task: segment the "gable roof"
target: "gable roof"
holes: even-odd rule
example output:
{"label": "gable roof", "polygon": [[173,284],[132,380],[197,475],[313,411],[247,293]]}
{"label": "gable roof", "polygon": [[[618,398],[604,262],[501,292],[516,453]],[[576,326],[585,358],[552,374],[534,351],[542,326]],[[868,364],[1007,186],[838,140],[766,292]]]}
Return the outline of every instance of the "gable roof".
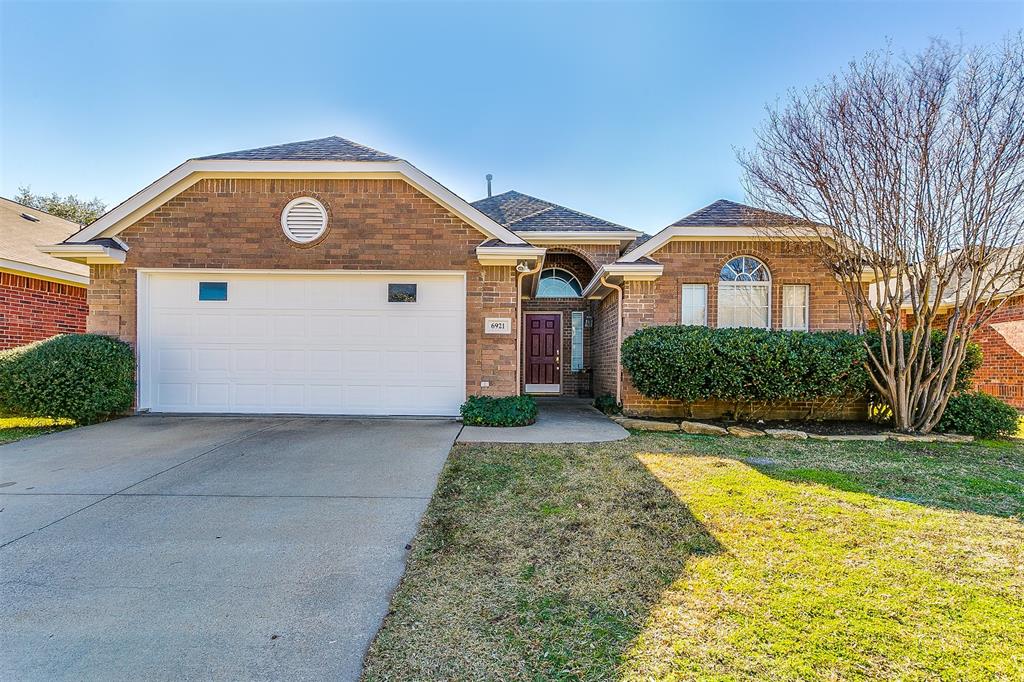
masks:
{"label": "gable roof", "polygon": [[507,192],[473,202],[473,206],[499,223],[515,232],[566,232],[570,231],[591,232],[636,232],[627,227],[528,195],[515,191]]}
{"label": "gable roof", "polygon": [[224,159],[247,160],[323,160],[346,161],[395,161],[399,158],[337,136],[316,139],[217,154],[197,158],[203,160]]}
{"label": "gable roof", "polygon": [[[190,159],[112,209],[92,223],[66,240],[67,244],[90,244],[89,248],[100,247],[93,241],[99,238],[111,238],[153,209],[205,177],[244,177],[252,175],[280,177],[349,177],[400,178],[433,199],[490,238],[497,239],[513,245],[527,246],[524,240],[406,161],[339,137],[324,138]],[[50,249],[55,255],[64,250]]]}
{"label": "gable roof", "polygon": [[81,226],[75,223],[2,197],[0,197],[0,270],[41,278],[82,285],[89,284],[89,266],[68,262],[43,253],[38,250],[39,246],[62,241],[79,230]]}
{"label": "gable roof", "polygon": [[[618,262],[623,263],[639,263],[673,239],[725,241],[789,238],[809,240],[828,239],[819,235],[819,226],[799,218],[721,199],[680,219],[652,236],[635,240],[626,250]],[[766,233],[762,230],[766,228],[785,228],[776,234]]]}
{"label": "gable roof", "polygon": [[673,223],[670,227],[737,226],[783,226],[807,223],[803,219],[750,206],[726,200],[721,199],[688,215]]}

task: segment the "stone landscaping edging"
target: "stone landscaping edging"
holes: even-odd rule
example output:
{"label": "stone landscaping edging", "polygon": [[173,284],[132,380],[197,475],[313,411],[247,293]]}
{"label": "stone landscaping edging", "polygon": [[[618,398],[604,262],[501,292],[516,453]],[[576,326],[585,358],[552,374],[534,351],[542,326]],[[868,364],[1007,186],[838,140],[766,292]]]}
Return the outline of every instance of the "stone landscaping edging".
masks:
{"label": "stone landscaping edging", "polygon": [[626,417],[619,415],[610,415],[610,419],[627,429],[636,430],[666,432],[682,432],[693,435],[704,435],[719,436],[730,435],[741,438],[768,437],[783,440],[803,440],[810,439],[834,442],[864,441],[881,442],[892,440],[899,442],[928,443],[967,443],[975,441],[973,436],[957,434],[936,434],[918,435],[888,432],[873,434],[818,434],[792,429],[782,429],[768,428],[763,430],[742,426],[733,426],[725,427],[693,421],[669,422]]}

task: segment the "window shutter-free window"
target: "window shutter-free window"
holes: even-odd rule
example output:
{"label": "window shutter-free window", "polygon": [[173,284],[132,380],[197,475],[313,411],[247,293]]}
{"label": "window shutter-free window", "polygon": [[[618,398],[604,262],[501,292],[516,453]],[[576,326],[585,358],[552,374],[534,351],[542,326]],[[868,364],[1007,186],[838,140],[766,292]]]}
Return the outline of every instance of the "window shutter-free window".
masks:
{"label": "window shutter-free window", "polygon": [[573,311],[571,318],[571,370],[575,372],[583,370],[583,349],[584,313],[580,311]]}
{"label": "window shutter-free window", "polygon": [[718,287],[718,327],[741,327],[771,328],[771,277],[767,268],[759,259],[749,256],[739,256],[732,259],[722,267]]}
{"label": "window shutter-free window", "polygon": [[783,307],[783,329],[807,331],[809,327],[809,285],[784,285],[782,289]]}
{"label": "window shutter-free window", "polygon": [[707,324],[707,284],[683,284],[681,298],[682,304],[680,325],[697,325],[701,326]]}

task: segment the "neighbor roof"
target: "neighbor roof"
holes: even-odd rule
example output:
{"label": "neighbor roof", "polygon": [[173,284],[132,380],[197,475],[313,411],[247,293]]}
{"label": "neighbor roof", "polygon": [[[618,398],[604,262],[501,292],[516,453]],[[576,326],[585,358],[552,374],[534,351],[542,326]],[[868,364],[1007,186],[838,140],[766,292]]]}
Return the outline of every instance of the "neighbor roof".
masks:
{"label": "neighbor roof", "polygon": [[198,157],[199,160],[233,159],[238,160],[313,160],[336,161],[395,161],[399,158],[337,136],[296,142]]}
{"label": "neighbor roof", "polygon": [[617,232],[622,231],[635,232],[629,228],[584,213],[515,191],[509,191],[504,193],[472,202],[472,206],[503,226],[515,232],[529,232],[596,231]]}
{"label": "neighbor roof", "polygon": [[723,199],[717,201],[682,218],[674,223],[670,227],[746,226],[779,226],[801,224],[807,222],[802,219],[784,214],[765,210]]}
{"label": "neighbor roof", "polygon": [[26,206],[0,196],[0,269],[34,277],[83,284],[88,284],[89,266],[59,259],[41,252],[36,247],[61,242],[81,228],[78,224]]}

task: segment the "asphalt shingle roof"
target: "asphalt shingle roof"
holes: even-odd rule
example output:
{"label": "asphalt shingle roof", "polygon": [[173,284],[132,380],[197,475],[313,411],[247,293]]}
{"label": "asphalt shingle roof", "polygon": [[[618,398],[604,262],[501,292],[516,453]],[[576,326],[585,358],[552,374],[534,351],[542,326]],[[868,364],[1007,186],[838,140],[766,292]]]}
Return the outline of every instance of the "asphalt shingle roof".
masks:
{"label": "asphalt shingle roof", "polygon": [[77,224],[5,198],[0,197],[0,259],[12,261],[30,266],[43,267],[79,276],[89,276],[89,266],[59,259],[39,251],[37,247],[59,243],[80,230],[81,226]]}
{"label": "asphalt shingle roof", "polygon": [[745,226],[780,226],[806,223],[800,218],[765,210],[726,200],[719,200],[673,223],[671,227]]}
{"label": "asphalt shingle roof", "polygon": [[514,191],[510,191],[476,201],[472,205],[496,222],[515,232],[538,231],[631,231],[629,228],[565,207]]}
{"label": "asphalt shingle roof", "polygon": [[395,161],[399,158],[340,137],[333,136],[319,139],[295,142],[265,147],[223,153],[198,158],[202,160],[228,159],[243,160],[316,160],[339,161]]}

